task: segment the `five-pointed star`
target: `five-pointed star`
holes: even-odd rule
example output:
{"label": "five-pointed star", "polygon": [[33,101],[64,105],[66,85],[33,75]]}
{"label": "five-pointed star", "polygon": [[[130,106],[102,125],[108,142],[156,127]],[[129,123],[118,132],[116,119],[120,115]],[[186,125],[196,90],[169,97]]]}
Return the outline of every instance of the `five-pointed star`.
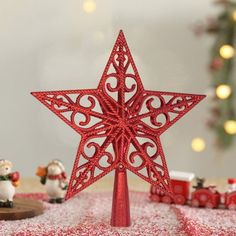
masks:
{"label": "five-pointed star", "polygon": [[82,136],[74,164],[66,198],[71,197],[116,168],[124,168],[129,170],[150,183],[159,187],[160,191],[171,192],[169,176],[165,159],[160,140],[160,135],[202,100],[206,96],[180,93],[163,92],[144,90],[142,83],[122,31],[119,34],[97,89],[36,92],[32,93],[35,97]]}

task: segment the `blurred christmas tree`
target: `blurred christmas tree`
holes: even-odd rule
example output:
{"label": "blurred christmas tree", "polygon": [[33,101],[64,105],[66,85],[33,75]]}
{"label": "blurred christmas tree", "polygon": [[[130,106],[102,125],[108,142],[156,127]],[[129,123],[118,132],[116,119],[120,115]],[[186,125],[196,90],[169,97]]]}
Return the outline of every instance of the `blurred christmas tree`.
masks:
{"label": "blurred christmas tree", "polygon": [[[204,32],[213,35],[215,39],[214,45],[212,47],[209,69],[212,76],[211,81],[211,85],[214,90],[214,95],[211,110],[211,117],[207,124],[212,129],[215,131],[216,135],[217,146],[224,149],[232,145],[234,139],[236,134],[236,104],[235,100],[236,92],[235,81],[236,71],[234,59],[235,59],[236,35],[236,1],[223,0],[219,0],[215,2],[223,8],[218,17],[208,20],[208,25],[204,27]],[[198,28],[198,32],[203,30],[203,28]]]}

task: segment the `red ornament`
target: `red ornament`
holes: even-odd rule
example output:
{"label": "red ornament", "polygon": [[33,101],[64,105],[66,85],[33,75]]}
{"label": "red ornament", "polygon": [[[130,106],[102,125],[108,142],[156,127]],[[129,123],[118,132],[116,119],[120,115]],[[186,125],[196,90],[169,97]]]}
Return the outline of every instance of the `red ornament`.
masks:
{"label": "red ornament", "polygon": [[17,170],[16,172],[14,172],[9,175],[12,181],[13,182],[17,182],[20,178],[20,174]]}
{"label": "red ornament", "polygon": [[210,69],[213,71],[217,71],[217,70],[221,69],[224,63],[222,59],[220,58],[214,58],[210,65]]}
{"label": "red ornament", "polygon": [[60,91],[36,92],[32,93],[36,98],[76,131],[81,135],[81,140],[73,168],[66,199],[70,198],[99,179],[114,169],[115,172],[111,226],[130,226],[130,221],[129,201],[126,168],[151,184],[157,186],[160,190],[171,194],[170,180],[166,163],[160,140],[160,135],[190,110],[206,96],[202,95],[196,95],[179,93],[163,92],[145,90],[142,83],[130,52],[122,31],[120,32],[110,56],[97,89],[72,90]]}

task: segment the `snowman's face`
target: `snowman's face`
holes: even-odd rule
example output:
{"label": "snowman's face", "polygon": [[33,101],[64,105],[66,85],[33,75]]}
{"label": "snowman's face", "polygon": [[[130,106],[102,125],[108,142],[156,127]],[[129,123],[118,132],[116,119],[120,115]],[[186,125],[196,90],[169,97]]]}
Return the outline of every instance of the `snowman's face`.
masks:
{"label": "snowman's face", "polygon": [[0,168],[0,175],[6,175],[10,173],[11,173],[11,166],[7,165],[1,165]]}
{"label": "snowman's face", "polygon": [[55,164],[51,164],[49,165],[47,171],[48,169],[48,174],[51,175],[58,175],[62,173],[62,171],[60,167],[57,165]]}

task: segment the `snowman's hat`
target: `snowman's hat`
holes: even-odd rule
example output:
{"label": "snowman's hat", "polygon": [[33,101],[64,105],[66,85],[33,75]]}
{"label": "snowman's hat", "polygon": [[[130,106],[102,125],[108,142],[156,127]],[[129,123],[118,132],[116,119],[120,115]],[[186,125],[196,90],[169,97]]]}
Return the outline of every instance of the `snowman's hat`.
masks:
{"label": "snowman's hat", "polygon": [[59,166],[59,167],[63,173],[64,171],[65,173],[65,168],[60,160],[56,159],[52,160],[48,165],[48,166],[54,164],[52,165],[56,165]]}
{"label": "snowman's hat", "polygon": [[0,159],[0,167],[5,166],[7,166],[12,167],[12,163],[8,160],[4,159]]}

